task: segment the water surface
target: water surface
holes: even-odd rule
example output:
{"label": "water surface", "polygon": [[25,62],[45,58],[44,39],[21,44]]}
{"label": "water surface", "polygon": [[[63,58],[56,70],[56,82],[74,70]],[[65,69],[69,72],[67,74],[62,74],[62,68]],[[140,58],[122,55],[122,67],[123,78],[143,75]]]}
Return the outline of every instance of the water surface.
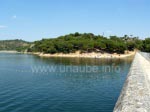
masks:
{"label": "water surface", "polygon": [[[131,64],[132,58],[120,60],[120,59],[110,60],[112,59],[92,59],[70,58],[42,58],[35,56],[31,55],[19,54],[12,54],[0,53],[0,112],[112,112],[122,87],[125,80]],[[75,72],[71,71],[61,72],[57,69],[68,66],[81,67],[90,66],[90,67],[94,66],[102,70],[102,67],[113,66],[120,66],[120,72],[111,70],[98,72]],[[33,67],[40,67],[38,66],[45,67],[52,67],[50,66],[56,67],[56,70],[52,72],[47,71],[46,73],[41,71],[37,72],[33,71]]]}

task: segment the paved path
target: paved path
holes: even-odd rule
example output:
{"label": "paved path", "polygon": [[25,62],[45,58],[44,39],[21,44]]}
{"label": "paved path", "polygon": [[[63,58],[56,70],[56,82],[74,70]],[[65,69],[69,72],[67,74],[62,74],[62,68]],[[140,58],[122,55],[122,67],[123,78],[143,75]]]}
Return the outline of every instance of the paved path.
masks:
{"label": "paved path", "polygon": [[149,61],[145,58],[146,54],[143,55],[143,53],[136,53],[135,57],[131,66],[128,76],[121,93],[119,98],[114,109],[114,112],[150,112],[150,61]]}

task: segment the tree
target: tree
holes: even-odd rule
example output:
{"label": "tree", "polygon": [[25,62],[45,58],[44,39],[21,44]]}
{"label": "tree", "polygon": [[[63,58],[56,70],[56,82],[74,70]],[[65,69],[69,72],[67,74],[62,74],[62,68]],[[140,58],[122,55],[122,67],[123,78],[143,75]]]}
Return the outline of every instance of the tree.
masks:
{"label": "tree", "polygon": [[40,41],[38,41],[34,42],[34,46],[28,50],[31,51],[35,52],[54,53],[69,53],[77,51],[90,52],[94,51],[98,51],[100,50],[104,52],[113,53],[124,53],[125,50],[129,50],[131,51],[135,49],[139,49],[140,50],[149,52],[150,50],[149,51],[150,38],[148,38],[143,41],[136,37],[137,38],[133,37],[131,38],[126,35],[124,37],[110,36],[110,38],[107,38],[99,35],[97,36],[91,33],[87,33],[81,34],[77,32],[73,34],[70,34],[58,37],[59,38],[49,39],[43,39]]}

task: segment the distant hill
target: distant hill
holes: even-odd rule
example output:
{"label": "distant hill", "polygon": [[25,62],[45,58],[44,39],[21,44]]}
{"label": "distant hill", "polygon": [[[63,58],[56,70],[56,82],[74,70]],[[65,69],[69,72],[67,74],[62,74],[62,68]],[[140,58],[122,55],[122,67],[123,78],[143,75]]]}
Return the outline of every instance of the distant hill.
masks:
{"label": "distant hill", "polygon": [[14,40],[0,40],[0,50],[2,51],[3,50],[14,51],[23,52],[27,50],[25,49],[28,49],[30,47],[31,43],[29,42],[27,42],[23,40],[16,39]]}
{"label": "distant hill", "polygon": [[137,37],[131,37],[127,35],[123,36],[124,37],[110,36],[109,38],[101,35],[95,35],[91,33],[80,33],[76,32],[76,33],[66,35],[57,37],[58,38],[41,39],[43,40],[36,41],[32,43],[17,39],[15,40],[4,40],[0,41],[0,51],[9,51],[28,52],[38,52],[51,54],[60,53],[74,53],[78,51],[80,51],[80,53],[86,53],[95,52],[106,53],[104,52],[111,53],[115,53],[122,54],[126,51],[140,50],[146,52],[150,52],[150,38],[146,38],[143,40],[142,40]]}
{"label": "distant hill", "polygon": [[76,33],[66,35],[58,37],[58,38],[43,39],[39,41],[35,41],[34,44],[34,46],[29,49],[28,50],[28,51],[33,52],[38,52],[54,54],[57,53],[74,53],[78,51],[80,51],[80,53],[99,52],[102,53],[106,52],[109,53],[115,53],[122,54],[126,52],[124,51],[133,51],[134,49],[138,49],[140,50],[149,52],[150,50],[150,38],[143,40],[141,40],[137,37],[130,37],[126,35],[123,37],[111,36],[108,38],[101,35],[95,35],[91,33],[80,33],[76,32]]}

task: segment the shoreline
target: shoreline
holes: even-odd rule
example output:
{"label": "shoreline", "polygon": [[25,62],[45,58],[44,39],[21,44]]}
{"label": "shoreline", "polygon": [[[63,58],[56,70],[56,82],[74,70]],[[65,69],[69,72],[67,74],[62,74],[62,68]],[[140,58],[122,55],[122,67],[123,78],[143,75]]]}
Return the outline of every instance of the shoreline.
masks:
{"label": "shoreline", "polygon": [[115,54],[103,53],[104,54],[100,53],[94,53],[96,52],[88,53],[84,53],[80,54],[79,52],[66,54],[61,53],[53,54],[47,54],[36,52],[38,53],[34,52],[36,53],[30,53],[28,54],[32,54],[42,57],[50,58],[51,57],[60,57],[75,58],[123,58],[130,57],[135,55],[136,51],[130,51],[130,52],[123,54],[119,54],[113,53]]}
{"label": "shoreline", "polygon": [[3,50],[1,50],[0,53],[20,53],[16,51]]}
{"label": "shoreline", "polygon": [[61,57],[59,58],[63,57],[66,58],[64,57],[69,58],[98,58],[96,59],[101,58],[112,59],[110,58],[114,59],[117,58],[115,59],[120,58],[125,58],[130,57],[135,55],[136,51],[129,51],[128,53],[122,54],[112,53],[114,54],[106,53],[101,54],[103,53],[94,53],[96,52],[88,53],[82,53],[82,54],[78,51],[75,53],[64,54],[62,53],[50,54],[46,54],[38,52],[22,52],[12,51],[2,50],[4,51],[0,51],[0,53],[16,53],[31,54],[36,55],[40,57],[50,58],[51,57]]}

